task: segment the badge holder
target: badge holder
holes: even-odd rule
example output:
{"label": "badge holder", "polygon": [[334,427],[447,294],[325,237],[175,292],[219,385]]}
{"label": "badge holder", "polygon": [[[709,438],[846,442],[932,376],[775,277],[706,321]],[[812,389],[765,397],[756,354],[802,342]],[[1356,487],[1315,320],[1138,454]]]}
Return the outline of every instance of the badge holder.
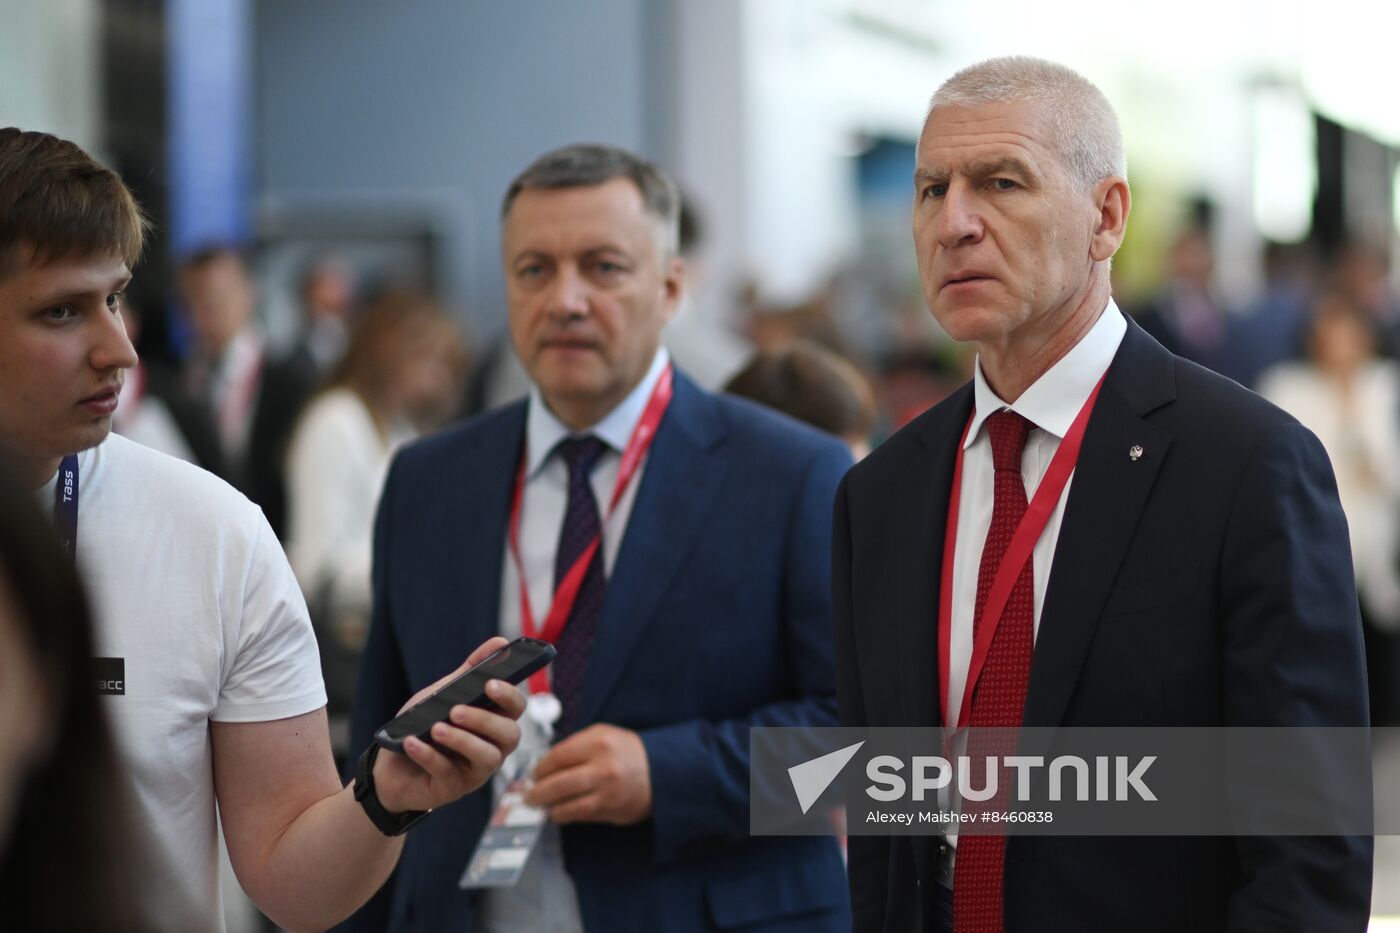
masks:
{"label": "badge holder", "polygon": [[526,714],[522,721],[521,757],[512,777],[502,792],[485,829],[458,883],[459,890],[475,890],[510,887],[518,882],[542,834],[548,818],[546,810],[525,804],[525,797],[531,785],[529,777],[539,759],[549,749],[562,708],[559,700],[551,693],[532,693],[527,700]]}

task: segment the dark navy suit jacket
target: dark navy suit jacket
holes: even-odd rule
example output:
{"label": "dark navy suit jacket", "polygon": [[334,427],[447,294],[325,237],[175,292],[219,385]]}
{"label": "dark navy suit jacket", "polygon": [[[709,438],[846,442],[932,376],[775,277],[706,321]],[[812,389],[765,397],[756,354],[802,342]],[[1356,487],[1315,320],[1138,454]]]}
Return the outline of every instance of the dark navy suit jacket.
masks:
{"label": "dark navy suit jacket", "polygon": [[[829,568],[830,503],[851,458],[843,444],[745,401],[708,394],[677,372],[674,396],[650,450],[607,593],[584,687],[581,723],[613,723],[639,732],[647,749],[654,802],[653,817],[636,826],[576,825],[563,829],[566,866],[576,885],[583,922],[589,931],[849,931],[848,899],[839,852],[832,838],[749,837],[748,728],[835,723]],[[527,405],[521,401],[411,446],[395,457],[384,491],[375,533],[374,612],[352,727],[352,748],[363,748],[413,691],[451,671],[470,650],[498,631],[504,545],[512,485],[522,449]],[[468,933],[473,927],[477,897],[456,884],[489,814],[491,798],[485,789],[434,813],[410,833],[397,874],[345,929]]]}
{"label": "dark navy suit jacket", "polygon": [[[1348,536],[1329,461],[1317,439],[1293,419],[1235,383],[1171,355],[1130,320],[1088,425],[1067,502],[1040,621],[1023,721],[1026,726],[1365,726],[1367,714],[1361,635]],[[1363,931],[1367,925],[1371,871],[1370,839],[1329,838],[1063,837],[1012,837],[1007,846],[1004,895],[1007,933],[1243,931]],[[842,725],[939,725],[937,620],[944,531],[956,448],[973,402],[970,384],[915,420],[849,473],[836,497],[833,578]],[[852,907],[858,932],[934,930],[926,902],[934,885],[929,837],[850,838]]]}

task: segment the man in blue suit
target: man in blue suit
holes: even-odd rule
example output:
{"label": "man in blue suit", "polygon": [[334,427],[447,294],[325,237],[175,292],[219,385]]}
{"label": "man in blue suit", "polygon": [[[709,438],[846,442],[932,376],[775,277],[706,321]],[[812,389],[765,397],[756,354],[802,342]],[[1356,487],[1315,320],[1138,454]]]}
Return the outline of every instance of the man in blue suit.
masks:
{"label": "man in blue suit", "polygon": [[503,207],[503,251],[512,342],[533,383],[529,398],[407,448],[394,460],[383,494],[375,537],[374,611],[352,731],[356,748],[395,712],[405,690],[490,634],[545,636],[559,648],[547,683],[532,684],[534,694],[557,696],[562,716],[548,716],[549,701],[532,702],[536,727],[553,735],[534,742],[529,801],[548,810],[549,823],[516,885],[486,892],[460,890],[457,883],[492,811],[491,794],[477,794],[434,814],[411,834],[396,876],[347,929],[489,931],[846,931],[850,923],[841,858],[831,838],[751,838],[748,833],[748,728],[833,724],[835,702],[829,595],[830,506],[851,457],[839,442],[740,400],[705,393],[673,368],[659,340],[682,295],[684,268],[676,254],[678,200],[674,186],[655,166],[613,147],[573,146],[542,156],[511,185]]}

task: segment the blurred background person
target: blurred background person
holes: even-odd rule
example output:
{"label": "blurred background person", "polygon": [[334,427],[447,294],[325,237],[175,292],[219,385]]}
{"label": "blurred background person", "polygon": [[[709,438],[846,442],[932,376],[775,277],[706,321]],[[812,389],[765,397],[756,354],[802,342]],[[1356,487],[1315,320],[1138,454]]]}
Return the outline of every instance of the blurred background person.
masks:
{"label": "blurred background person", "polygon": [[1167,256],[1167,280],[1152,298],[1135,314],[1136,321],[1170,352],[1227,375],[1230,367],[1226,352],[1227,322],[1226,313],[1216,294],[1213,283],[1215,264],[1214,248],[1208,229],[1199,224],[1193,224],[1177,234]]}
{"label": "blurred background person", "polygon": [[880,362],[875,382],[880,420],[877,432],[881,440],[905,425],[957,388],[959,375],[971,369],[971,357],[956,351],[956,347],[948,348],[951,352],[937,354],[919,346],[886,355]]}
{"label": "blurred background person", "polygon": [[1352,302],[1367,314],[1369,318],[1383,325],[1394,324],[1400,317],[1400,303],[1390,282],[1388,251],[1361,238],[1353,238],[1342,244],[1334,260],[1334,274],[1337,288]]}
{"label": "blurred background person", "polygon": [[355,271],[347,261],[336,255],[321,255],[312,259],[303,270],[300,285],[300,293],[303,330],[294,352],[308,359],[317,373],[324,376],[332,371],[346,351],[349,340],[351,321],[357,306],[359,285]]}
{"label": "blurred background person", "polygon": [[1391,283],[1388,251],[1365,239],[1354,237],[1342,243],[1334,258],[1331,269],[1333,286],[1353,304],[1362,310],[1378,331],[1381,341],[1378,349],[1393,357],[1400,357],[1400,297]]}
{"label": "blurred background person", "polygon": [[7,464],[0,464],[0,724],[0,886],[0,928],[28,933],[67,933],[79,930],[140,931],[133,892],[141,853],[133,850],[128,807],[108,719],[98,700],[91,620],[86,596],[69,557],[62,551],[43,512]]}
{"label": "blurred background person", "polygon": [[[217,439],[211,423],[202,408],[177,391],[175,374],[140,360],[129,371],[120,391],[118,406],[113,416],[113,430],[143,445],[216,472],[221,466]],[[140,340],[142,316],[135,303],[124,301],[119,310],[129,338],[134,345]]]}
{"label": "blurred background person", "polygon": [[1363,615],[1373,725],[1392,725],[1399,721],[1397,686],[1400,670],[1400,577],[1397,573],[1397,540],[1400,536],[1400,367],[1378,355],[1377,323],[1345,294],[1333,292],[1319,296],[1306,331],[1306,359],[1272,368],[1261,378],[1259,393],[1293,415],[1318,436],[1332,461],[1342,506],[1348,520],[1352,555]]}
{"label": "blurred background person", "polygon": [[465,385],[468,352],[459,331],[444,309],[427,293],[388,292],[354,321],[344,356],[300,418],[289,446],[287,465],[289,559],[307,598],[321,651],[333,737],[339,751],[344,726],[336,728],[352,704],[359,655],[368,627],[370,608],[371,537],[375,512],[391,454],[399,444],[442,425],[452,414]]}
{"label": "blurred background person", "polygon": [[810,341],[794,340],[782,348],[759,351],[725,386],[725,392],[750,399],[844,440],[857,461],[869,453],[876,412],[874,395],[868,382],[855,366],[838,355]]}
{"label": "blurred background person", "polygon": [[309,360],[295,356],[273,358],[255,318],[256,290],[242,254],[228,246],[210,246],[189,255],[180,266],[179,285],[194,340],[194,353],[185,370],[186,388],[207,407],[213,418],[220,441],[225,478],[261,507],[278,538],[285,537],[285,492],[282,469],[287,443],[297,418],[317,379]]}
{"label": "blurred background person", "polygon": [[1315,261],[1311,249],[1305,244],[1268,241],[1263,244],[1259,254],[1263,276],[1258,295],[1227,322],[1227,340],[1232,358],[1238,366],[1231,376],[1247,387],[1255,387],[1264,371],[1295,358],[1304,341],[1303,333],[1309,322],[1309,312],[1314,293]]}
{"label": "blurred background person", "polygon": [[748,310],[743,323],[745,335],[753,347],[760,352],[781,349],[796,340],[804,340],[814,345],[823,347],[840,356],[845,356],[844,344],[825,295],[813,301],[786,307],[773,308],[755,307]]}

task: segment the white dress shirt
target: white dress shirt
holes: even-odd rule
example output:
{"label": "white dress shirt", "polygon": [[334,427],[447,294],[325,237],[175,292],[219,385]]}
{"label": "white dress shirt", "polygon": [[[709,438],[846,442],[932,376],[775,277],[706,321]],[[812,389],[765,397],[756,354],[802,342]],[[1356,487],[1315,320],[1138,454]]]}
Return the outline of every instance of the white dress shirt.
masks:
{"label": "white dress shirt", "polygon": [[[526,478],[520,516],[520,549],[535,623],[541,624],[550,607],[554,589],[555,558],[560,530],[568,503],[568,468],[561,457],[553,455],[558,444],[566,438],[591,433],[607,444],[592,473],[591,481],[602,524],[602,547],[605,575],[610,577],[645,468],[645,458],[611,516],[606,512],[620,468],[621,456],[670,356],[661,348],[640,383],[614,409],[588,431],[574,431],[552,413],[535,386],[529,392],[526,432]],[[506,539],[501,594],[501,632],[509,638],[521,634],[518,576]]]}
{"label": "white dress shirt", "polygon": [[[658,350],[646,375],[627,397],[588,431],[575,431],[558,419],[545,403],[537,387],[530,389],[526,428],[526,479],[522,497],[519,538],[521,558],[535,624],[541,626],[552,602],[557,545],[568,502],[568,468],[561,457],[553,455],[558,444],[566,438],[591,433],[607,444],[590,477],[602,524],[602,550],[605,576],[610,578],[649,457],[643,458],[611,516],[607,511],[620,468],[621,456],[670,358],[664,348]],[[522,929],[552,933],[583,933],[573,882],[565,871],[558,827],[548,823],[516,886],[485,892],[480,927],[485,933],[513,933]],[[518,575],[507,537],[505,541],[500,604],[500,633],[510,639],[522,634]],[[492,785],[497,796],[519,768],[526,767],[547,749],[549,738],[523,717],[521,745],[497,774]]]}
{"label": "white dress shirt", "polygon": [[[1062,440],[1093,389],[1108,368],[1126,331],[1126,321],[1112,299],[1088,333],[1011,405],[999,398],[987,383],[978,359],[974,373],[974,417],[965,442],[953,574],[947,708],[950,719],[959,715],[973,650],[974,610],[982,552],[993,516],[994,472],[990,438],[982,428],[988,416],[1007,407],[1032,423],[1023,454],[1021,468],[1028,501],[1032,498]],[[1038,634],[1046,590],[1065,507],[1073,479],[1072,473],[1033,550],[1033,637]],[[948,838],[955,842],[956,830],[949,830]]]}

